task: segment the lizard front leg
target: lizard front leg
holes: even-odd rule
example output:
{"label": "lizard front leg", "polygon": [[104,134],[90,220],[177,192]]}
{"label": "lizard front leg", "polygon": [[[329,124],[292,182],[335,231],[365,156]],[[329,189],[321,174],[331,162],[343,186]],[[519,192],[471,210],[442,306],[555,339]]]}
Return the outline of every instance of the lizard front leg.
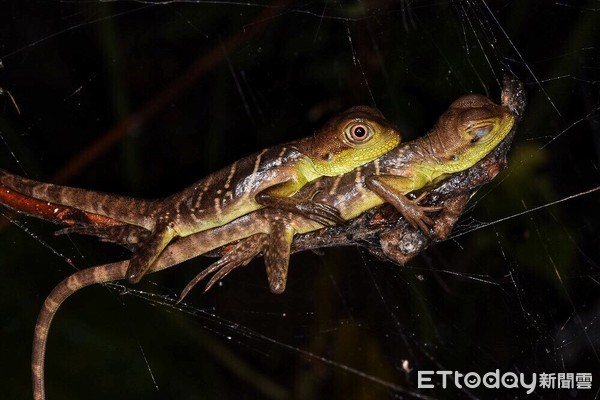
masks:
{"label": "lizard front leg", "polygon": [[319,223],[325,226],[332,224],[340,224],[346,221],[340,217],[339,211],[335,208],[324,203],[315,202],[310,199],[300,199],[291,196],[301,188],[305,182],[300,182],[296,180],[290,180],[270,187],[262,191],[255,196],[255,201],[263,206],[279,209],[283,211],[294,213]]}
{"label": "lizard front leg", "polygon": [[461,215],[470,197],[470,193],[464,193],[443,201],[441,207],[442,209],[436,218],[433,227],[433,236],[429,237],[419,230],[414,230],[401,226],[385,232],[380,237],[380,245],[384,255],[393,261],[402,266],[434,242],[445,240],[452,230],[456,222]]}
{"label": "lizard front leg", "polygon": [[426,234],[431,235],[429,227],[433,225],[433,221],[425,213],[440,211],[443,208],[435,206],[422,206],[418,204],[418,200],[412,200],[407,198],[403,193],[408,193],[416,188],[419,189],[425,185],[420,182],[416,183],[416,179],[412,179],[401,176],[389,175],[382,175],[378,176],[370,176],[365,179],[366,186],[386,201],[394,206],[413,227],[421,229]]}

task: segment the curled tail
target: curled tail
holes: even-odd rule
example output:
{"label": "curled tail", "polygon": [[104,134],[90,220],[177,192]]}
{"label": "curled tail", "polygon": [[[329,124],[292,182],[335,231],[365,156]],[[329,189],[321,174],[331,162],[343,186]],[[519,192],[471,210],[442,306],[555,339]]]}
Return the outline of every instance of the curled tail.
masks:
{"label": "curled tail", "polygon": [[[90,285],[125,279],[130,261],[123,261],[98,266],[79,271],[66,278],[55,287],[46,299],[40,312],[36,323],[32,354],[32,372],[34,400],[45,400],[44,381],[44,371],[45,351],[49,330],[54,316],[62,303],[72,294]],[[244,216],[224,226],[181,238],[167,247],[152,266],[148,272],[156,272],[170,267],[234,241],[242,239],[256,234],[269,232],[269,219],[259,212]]]}
{"label": "curled tail", "polygon": [[98,283],[103,283],[116,280],[123,279],[127,270],[128,262],[124,261],[99,266],[79,271],[66,278],[54,288],[50,294],[46,299],[37,319],[33,344],[32,359],[33,394],[35,400],[45,400],[44,377],[44,372],[45,350],[51,323],[59,307],[70,295],[83,288]]}
{"label": "curled tail", "polygon": [[0,184],[15,191],[39,200],[79,209],[88,212],[104,216],[130,224],[141,226],[150,229],[153,223],[148,216],[149,212],[153,208],[154,201],[133,198],[94,191],[40,182],[9,173],[0,169]]}

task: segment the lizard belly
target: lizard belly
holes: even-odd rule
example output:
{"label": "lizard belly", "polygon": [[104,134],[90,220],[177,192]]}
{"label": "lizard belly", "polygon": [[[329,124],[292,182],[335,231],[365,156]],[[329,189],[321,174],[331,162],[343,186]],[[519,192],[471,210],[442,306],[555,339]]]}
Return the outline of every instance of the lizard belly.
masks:
{"label": "lizard belly", "polygon": [[254,199],[257,194],[268,188],[289,180],[296,174],[296,165],[303,156],[299,152],[279,148],[275,147],[263,151],[254,156],[245,158],[235,163],[231,166],[211,175],[180,193],[170,200],[164,211],[169,216],[165,219],[173,222],[175,230],[179,236],[185,236],[221,226],[244,215],[260,209],[263,206]]}
{"label": "lizard belly", "polygon": [[198,210],[192,214],[187,218],[176,225],[176,230],[180,236],[186,236],[224,225],[242,216],[262,208],[262,206],[253,199],[239,199],[236,201],[228,202],[224,205],[223,199],[219,198],[214,199],[215,204],[213,209]]}

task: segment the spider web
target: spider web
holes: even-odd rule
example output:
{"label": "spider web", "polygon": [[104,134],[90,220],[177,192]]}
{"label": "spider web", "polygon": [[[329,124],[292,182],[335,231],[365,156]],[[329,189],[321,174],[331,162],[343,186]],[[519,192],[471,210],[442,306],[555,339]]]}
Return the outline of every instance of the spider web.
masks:
{"label": "spider web", "polygon": [[[206,294],[194,290],[185,304],[176,304],[176,293],[212,260],[199,258],[146,278],[142,284],[127,288],[118,283],[86,289],[66,301],[51,328],[46,367],[48,398],[273,398],[513,398],[523,390],[417,388],[417,370],[535,373],[594,373],[592,390],[536,389],[536,397],[594,398],[600,387],[600,296],[598,203],[600,136],[599,2],[414,1],[372,2],[57,1],[2,4],[0,32],[0,167],[35,179],[66,181],[69,185],[151,198],[165,196],[255,150],[310,134],[331,114],[355,104],[375,105],[402,129],[405,142],[426,132],[453,99],[472,91],[498,98],[503,74],[514,74],[526,83],[528,105],[510,153],[509,168],[476,195],[449,240],[430,249],[404,267],[381,262],[353,247],[293,255],[287,291],[279,296],[269,294],[261,259],[236,271]],[[83,237],[55,237],[50,224],[3,214],[13,222],[0,230],[2,385],[6,398],[30,398],[30,353],[36,314],[53,286],[75,270],[128,257],[127,251]]]}

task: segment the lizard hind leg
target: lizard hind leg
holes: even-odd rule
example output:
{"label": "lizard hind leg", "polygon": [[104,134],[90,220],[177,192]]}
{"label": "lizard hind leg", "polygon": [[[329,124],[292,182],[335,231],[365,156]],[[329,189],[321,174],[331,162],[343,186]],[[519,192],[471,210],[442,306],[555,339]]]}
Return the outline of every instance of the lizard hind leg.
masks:
{"label": "lizard hind leg", "polygon": [[251,260],[262,252],[264,253],[268,281],[271,292],[279,294],[285,291],[291,246],[294,234],[293,228],[289,227],[285,220],[278,220],[270,224],[270,234],[259,233],[244,239],[237,243],[227,254],[194,277],[186,286],[179,297],[181,302],[195,285],[214,272],[214,274],[205,287],[205,292],[209,290],[212,286],[238,267],[247,265]]}
{"label": "lizard hind leg", "polygon": [[163,228],[158,228],[139,244],[133,254],[128,267],[126,277],[129,282],[133,284],[138,283],[145,274],[160,255],[165,248],[176,235],[174,230],[168,226]]}
{"label": "lizard hind leg", "polygon": [[216,272],[205,287],[205,292],[209,290],[216,282],[222,279],[232,271],[238,267],[247,265],[251,260],[262,252],[267,243],[268,235],[263,233],[259,233],[242,240],[235,245],[230,251],[217,261],[201,272],[188,283],[180,295],[179,303],[183,300],[194,286],[205,278],[211,273]]}
{"label": "lizard hind leg", "polygon": [[286,285],[291,247],[295,231],[285,219],[283,220],[277,220],[271,224],[269,239],[264,252],[265,263],[269,285],[271,292],[276,294],[280,294],[284,292]]}
{"label": "lizard hind leg", "polygon": [[244,239],[236,244],[227,254],[194,277],[186,286],[179,297],[181,302],[195,285],[214,272],[214,274],[205,287],[205,292],[209,290],[212,286],[238,267],[247,265],[253,258],[264,252],[267,275],[271,292],[279,294],[285,291],[291,246],[295,231],[283,220],[279,220],[270,224],[270,234],[259,233]]}
{"label": "lizard hind leg", "polygon": [[73,225],[59,230],[53,233],[57,236],[67,234],[79,234],[93,236],[97,237],[101,241],[122,245],[134,250],[138,244],[145,241],[151,235],[151,231],[139,226],[131,225],[105,226],[83,225]]}

